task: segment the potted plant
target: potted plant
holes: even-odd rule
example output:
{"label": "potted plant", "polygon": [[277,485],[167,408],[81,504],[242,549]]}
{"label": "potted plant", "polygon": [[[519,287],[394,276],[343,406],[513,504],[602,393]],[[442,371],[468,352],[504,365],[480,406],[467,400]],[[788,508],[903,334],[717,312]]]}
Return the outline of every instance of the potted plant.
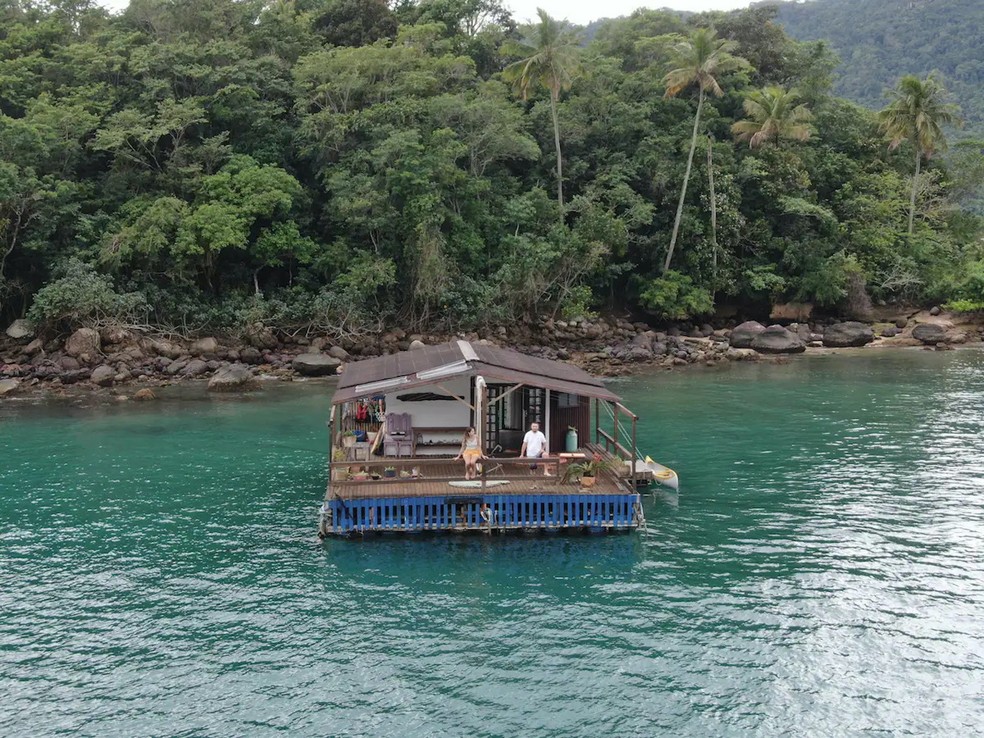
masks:
{"label": "potted plant", "polygon": [[349,448],[353,446],[356,442],[357,438],[357,433],[352,430],[346,430],[348,431],[343,431],[341,435],[342,439],[342,443],[343,447]]}
{"label": "potted plant", "polygon": [[384,478],[396,478],[396,471],[395,467],[388,466],[384,468],[383,473]]}
{"label": "potted plant", "polygon": [[581,487],[588,488],[594,485],[597,477],[612,468],[612,462],[603,458],[596,453],[592,458],[576,463],[568,465],[565,470],[562,479],[562,483],[569,483],[573,481],[579,481]]}
{"label": "potted plant", "polygon": [[336,448],[332,453],[331,461],[332,478],[338,480],[343,479],[347,472],[343,465],[346,460],[346,453],[344,449],[340,448]]}

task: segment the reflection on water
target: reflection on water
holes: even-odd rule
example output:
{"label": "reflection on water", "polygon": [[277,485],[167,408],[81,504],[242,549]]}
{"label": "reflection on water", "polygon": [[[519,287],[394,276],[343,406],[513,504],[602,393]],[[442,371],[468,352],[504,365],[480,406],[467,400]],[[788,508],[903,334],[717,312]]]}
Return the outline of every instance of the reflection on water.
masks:
{"label": "reflection on water", "polygon": [[914,352],[808,358],[783,366],[741,366],[620,381],[617,388],[642,418],[640,446],[681,473],[681,494],[656,493],[646,498],[648,530],[620,536],[503,538],[426,536],[318,543],[315,516],[324,481],[327,392],[324,386],[271,387],[243,402],[184,389],[165,402],[78,408],[0,404],[0,725],[12,736],[71,732],[119,734],[238,735],[286,731],[294,735],[720,735],[975,734],[982,721],[984,606],[984,360],[978,351]]}

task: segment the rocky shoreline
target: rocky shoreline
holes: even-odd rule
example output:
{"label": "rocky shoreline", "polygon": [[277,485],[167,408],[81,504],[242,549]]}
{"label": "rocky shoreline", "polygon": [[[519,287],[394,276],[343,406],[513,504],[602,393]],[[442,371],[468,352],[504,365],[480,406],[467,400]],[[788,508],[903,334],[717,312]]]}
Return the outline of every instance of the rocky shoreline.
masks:
{"label": "rocky shoreline", "polygon": [[[39,338],[27,321],[19,320],[10,325],[0,340],[0,397],[29,393],[63,395],[70,391],[109,390],[120,399],[153,399],[153,388],[190,380],[207,380],[209,391],[248,391],[257,387],[261,379],[292,380],[299,377],[323,377],[342,372],[346,362],[450,340],[454,336],[409,334],[398,328],[360,339],[292,336],[257,324],[241,340],[210,336],[192,339],[144,333],[121,327],[81,328],[67,337]],[[509,346],[534,356],[569,361],[599,376],[616,376],[696,365],[713,366],[734,361],[784,361],[789,354],[862,346],[922,346],[933,351],[984,340],[984,324],[978,319],[947,314],[936,308],[930,311],[896,310],[869,322],[850,321],[763,323],[748,321],[735,325],[683,325],[656,331],[647,324],[620,319],[544,320],[536,326],[499,327],[485,333],[459,334],[465,339]],[[122,393],[128,388],[135,390],[133,395]]]}

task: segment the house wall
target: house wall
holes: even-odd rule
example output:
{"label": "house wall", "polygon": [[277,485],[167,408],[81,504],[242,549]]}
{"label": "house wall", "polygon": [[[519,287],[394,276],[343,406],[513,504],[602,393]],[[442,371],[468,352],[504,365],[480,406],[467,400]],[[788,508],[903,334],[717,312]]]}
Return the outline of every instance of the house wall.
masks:
{"label": "house wall", "polygon": [[[397,399],[398,395],[427,392],[441,394],[441,390],[432,385],[400,390],[386,395],[386,413],[410,413],[413,427],[443,427],[464,428],[471,425],[471,409],[461,402],[450,398],[440,401],[402,402]],[[452,377],[440,382],[443,387],[471,403],[471,377]]]}
{"label": "house wall", "polygon": [[559,408],[558,403],[558,393],[551,393],[551,416],[549,446],[551,454],[564,451],[566,436],[569,426],[577,429],[580,447],[594,440],[591,436],[591,399],[580,395],[577,407],[569,408]]}

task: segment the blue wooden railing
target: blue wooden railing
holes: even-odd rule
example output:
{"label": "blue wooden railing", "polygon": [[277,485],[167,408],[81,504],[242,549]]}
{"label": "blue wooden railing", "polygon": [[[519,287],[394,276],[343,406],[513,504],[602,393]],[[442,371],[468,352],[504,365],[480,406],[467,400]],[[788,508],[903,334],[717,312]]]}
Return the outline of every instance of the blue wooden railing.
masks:
{"label": "blue wooden railing", "polygon": [[364,532],[404,532],[458,530],[505,530],[518,529],[551,530],[584,528],[607,530],[624,530],[638,527],[643,519],[639,494],[603,495],[579,494],[555,495],[499,495],[432,497],[403,497],[344,500],[336,497],[324,502],[322,532],[341,535]]}

